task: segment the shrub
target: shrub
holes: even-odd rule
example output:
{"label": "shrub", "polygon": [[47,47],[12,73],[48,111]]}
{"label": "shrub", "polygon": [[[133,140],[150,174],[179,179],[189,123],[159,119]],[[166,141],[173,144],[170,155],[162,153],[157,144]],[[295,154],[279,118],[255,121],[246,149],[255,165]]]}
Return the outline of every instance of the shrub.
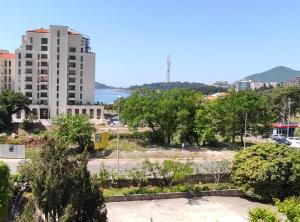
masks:
{"label": "shrub", "polygon": [[280,220],[278,216],[272,211],[270,209],[264,208],[254,208],[249,212],[250,220],[248,221],[253,222],[280,222]]}
{"label": "shrub", "polygon": [[133,181],[133,183],[139,187],[140,188],[147,180],[146,174],[144,170],[143,169],[139,170],[139,169],[134,168],[130,170],[129,169],[128,174],[129,178]]}
{"label": "shrub", "polygon": [[11,190],[10,176],[9,167],[4,162],[0,161],[0,202],[0,221],[6,221],[8,206],[8,201],[10,196]]}
{"label": "shrub", "polygon": [[40,134],[41,132],[42,131],[38,128],[36,128],[32,130],[32,133],[36,135]]}
{"label": "shrub", "polygon": [[109,173],[105,168],[103,163],[101,163],[98,177],[100,186],[103,187],[107,186],[106,185],[106,182],[109,178]]}
{"label": "shrub", "polygon": [[292,197],[286,199],[282,202],[281,202],[278,200],[276,200],[276,205],[279,211],[280,212],[286,215],[287,218],[289,222],[299,222],[300,220],[300,199],[298,198]]}
{"label": "shrub", "polygon": [[232,180],[235,185],[248,196],[264,200],[272,200],[272,198],[276,198],[283,199],[288,196],[297,195],[300,193],[300,151],[283,145],[261,144],[252,146],[238,153],[234,159],[232,173]]}
{"label": "shrub", "polygon": [[28,120],[27,119],[23,120],[23,121],[20,126],[23,130],[27,131],[32,129],[34,125],[33,121],[32,120]]}

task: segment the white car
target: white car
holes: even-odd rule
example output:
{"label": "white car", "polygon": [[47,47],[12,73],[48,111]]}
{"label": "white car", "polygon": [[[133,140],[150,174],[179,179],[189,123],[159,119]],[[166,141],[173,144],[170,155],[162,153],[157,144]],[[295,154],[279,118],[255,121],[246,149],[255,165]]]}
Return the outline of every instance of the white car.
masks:
{"label": "white car", "polygon": [[286,140],[291,144],[289,146],[291,147],[300,148],[300,138],[298,137],[287,137]]}

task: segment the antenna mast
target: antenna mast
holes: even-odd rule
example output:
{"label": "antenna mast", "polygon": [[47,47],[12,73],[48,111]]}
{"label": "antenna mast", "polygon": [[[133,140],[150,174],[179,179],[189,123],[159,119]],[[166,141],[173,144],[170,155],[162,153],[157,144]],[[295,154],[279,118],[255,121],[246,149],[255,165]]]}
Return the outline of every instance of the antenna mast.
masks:
{"label": "antenna mast", "polygon": [[170,75],[171,61],[170,55],[168,55],[167,58],[167,63],[166,78],[166,82],[169,83],[170,81]]}

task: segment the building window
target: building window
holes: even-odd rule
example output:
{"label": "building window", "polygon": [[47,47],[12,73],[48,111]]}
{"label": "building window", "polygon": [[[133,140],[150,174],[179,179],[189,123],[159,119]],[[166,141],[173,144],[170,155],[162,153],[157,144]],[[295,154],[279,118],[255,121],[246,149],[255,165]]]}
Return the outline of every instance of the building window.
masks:
{"label": "building window", "polygon": [[59,67],[59,62],[57,62],[57,70]]}
{"label": "building window", "polygon": [[57,91],[59,91],[59,86],[57,86]]}
{"label": "building window", "polygon": [[60,56],[58,54],[57,56],[57,61],[61,60],[60,59]]}
{"label": "building window", "polygon": [[21,59],[21,53],[18,53],[18,59]]}
{"label": "building window", "polygon": [[41,59],[48,59],[48,55],[46,54],[41,54]]}
{"label": "building window", "polygon": [[80,82],[80,84],[83,84],[83,79],[81,77]]}
{"label": "building window", "polygon": [[59,84],[59,78],[57,78],[57,84]]}
{"label": "building window", "polygon": [[32,61],[26,61],[25,65],[28,66],[32,66]]}
{"label": "building window", "polygon": [[80,92],[80,99],[82,99],[82,94]]}
{"label": "building window", "polygon": [[86,109],[82,109],[82,114],[86,115]]}
{"label": "building window", "polygon": [[47,90],[48,89],[48,85],[41,85],[41,90]]}
{"label": "building window", "polygon": [[79,109],[75,109],[75,115],[79,115]]}
{"label": "building window", "polygon": [[83,69],[83,64],[81,62],[80,67],[80,69]]}
{"label": "building window", "polygon": [[76,56],[72,55],[70,55],[69,58],[69,60],[76,60]]}
{"label": "building window", "polygon": [[59,99],[59,93],[57,93],[56,98]]}
{"label": "building window", "polygon": [[32,74],[32,69],[25,69],[25,74]]}
{"label": "building window", "polygon": [[97,109],[97,119],[101,119],[101,109]]}
{"label": "building window", "polygon": [[76,75],[76,71],[74,70],[69,70],[69,75]]}
{"label": "building window", "polygon": [[33,37],[30,37],[30,42],[32,45],[33,41]]}
{"label": "building window", "polygon": [[41,44],[48,44],[48,38],[41,38]]}
{"label": "building window", "polygon": [[57,70],[57,76],[59,76],[59,70]]}
{"label": "building window", "polygon": [[47,51],[48,50],[48,46],[41,46],[41,51]]}
{"label": "building window", "polygon": [[69,50],[70,52],[75,53],[76,51],[76,47],[70,47]]}
{"label": "building window", "polygon": [[90,109],[90,119],[94,119],[94,109]]}
{"label": "building window", "polygon": [[69,63],[69,67],[74,68],[76,68],[76,63]]}
{"label": "building window", "polygon": [[56,102],[57,107],[59,107],[59,101]]}
{"label": "building window", "polygon": [[21,61],[18,61],[18,67],[21,67]]}
{"label": "building window", "polygon": [[18,69],[18,75],[21,75],[21,69]]}
{"label": "building window", "polygon": [[60,51],[60,47],[57,47],[57,53],[61,52]]}
{"label": "building window", "polygon": [[11,67],[11,61],[9,61],[9,67]]}
{"label": "building window", "polygon": [[41,62],[41,66],[46,67],[48,66],[48,63],[46,62]]}
{"label": "building window", "polygon": [[81,62],[83,62],[83,56],[81,56]]}
{"label": "building window", "polygon": [[83,48],[81,48],[81,53],[83,53]]}
{"label": "building window", "polygon": [[67,109],[67,113],[70,114],[72,114],[72,109]]}
{"label": "building window", "polygon": [[28,53],[26,53],[25,56],[25,58],[32,58],[32,54]]}
{"label": "building window", "polygon": [[80,77],[83,77],[83,71],[80,71]]}
{"label": "building window", "polygon": [[57,37],[60,37],[60,30],[57,30]]}
{"label": "building window", "polygon": [[32,85],[25,85],[25,89],[32,89]]}
{"label": "building window", "polygon": [[60,45],[60,39],[57,39],[57,45]]}
{"label": "building window", "polygon": [[26,50],[32,50],[32,45],[26,45]]}
{"label": "building window", "polygon": [[81,85],[80,88],[81,93],[83,88]]}
{"label": "building window", "polygon": [[56,112],[57,115],[59,115],[59,109],[57,109]]}
{"label": "building window", "polygon": [[24,94],[28,97],[32,97],[32,92],[27,92]]}

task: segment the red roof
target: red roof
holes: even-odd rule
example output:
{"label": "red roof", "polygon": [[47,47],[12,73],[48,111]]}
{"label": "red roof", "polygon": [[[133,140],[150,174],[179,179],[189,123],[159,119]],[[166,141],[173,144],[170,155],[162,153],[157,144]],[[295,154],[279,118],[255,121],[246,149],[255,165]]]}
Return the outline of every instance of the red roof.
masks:
{"label": "red roof", "polygon": [[291,124],[283,123],[274,123],[271,125],[275,128],[284,128],[282,129],[287,128],[289,127],[290,128],[297,128],[298,127],[298,123],[289,123]]}
{"label": "red roof", "polygon": [[13,53],[1,53],[0,51],[0,59],[14,59],[15,58],[15,54]]}
{"label": "red roof", "polygon": [[39,28],[41,29],[30,30],[26,32],[30,32],[43,33],[49,33],[49,29]]}

